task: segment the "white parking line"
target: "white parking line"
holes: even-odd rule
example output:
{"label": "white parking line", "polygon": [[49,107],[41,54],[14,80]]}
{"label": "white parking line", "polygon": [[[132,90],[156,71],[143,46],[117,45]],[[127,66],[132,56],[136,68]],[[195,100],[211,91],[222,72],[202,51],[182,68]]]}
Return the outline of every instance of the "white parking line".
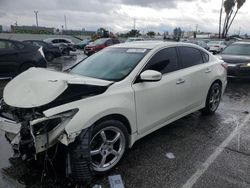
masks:
{"label": "white parking line", "polygon": [[201,166],[201,168],[196,171],[188,180],[182,187],[183,188],[191,188],[198,180],[206,171],[209,167],[221,153],[225,148],[231,141],[241,129],[243,127],[244,127],[250,118],[250,114],[245,117],[243,122],[242,123],[237,125],[236,127],[226,139],[222,142],[220,146],[219,146],[215,149],[214,153],[211,154],[207,159]]}

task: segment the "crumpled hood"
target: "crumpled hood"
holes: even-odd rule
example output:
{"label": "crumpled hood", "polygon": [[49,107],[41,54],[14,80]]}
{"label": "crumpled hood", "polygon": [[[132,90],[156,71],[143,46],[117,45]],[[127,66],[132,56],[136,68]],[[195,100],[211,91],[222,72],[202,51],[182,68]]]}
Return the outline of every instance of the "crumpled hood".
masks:
{"label": "crumpled hood", "polygon": [[57,98],[61,94],[66,90],[69,84],[77,84],[81,85],[88,84],[86,85],[104,86],[108,86],[113,82],[93,78],[85,77],[58,72],[46,69],[38,68],[30,68],[30,69],[19,75],[9,82],[4,89],[3,96],[5,103],[9,105],[14,107],[25,108],[29,108],[42,106],[47,104],[51,102]]}

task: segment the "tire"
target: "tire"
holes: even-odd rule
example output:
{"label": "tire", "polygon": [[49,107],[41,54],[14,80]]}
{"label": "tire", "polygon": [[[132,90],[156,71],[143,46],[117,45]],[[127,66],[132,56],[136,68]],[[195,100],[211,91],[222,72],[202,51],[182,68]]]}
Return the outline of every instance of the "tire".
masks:
{"label": "tire", "polygon": [[[90,183],[92,178],[93,172],[96,174],[104,174],[116,166],[123,156],[128,147],[128,138],[129,140],[128,132],[126,128],[122,122],[115,120],[105,120],[92,127],[83,130],[80,135],[76,138],[74,142],[69,145],[69,160],[68,159],[65,161],[69,161],[70,165],[71,173],[73,180],[79,184],[86,184]],[[109,166],[98,167],[98,161],[100,165],[103,158],[103,155],[106,155],[105,159],[110,161],[103,161]],[[120,155],[115,155],[111,154],[113,150]],[[104,142],[104,134],[107,142]],[[96,152],[99,148],[98,153]],[[99,162],[98,158],[101,159]],[[110,150],[112,147],[112,151]],[[67,166],[66,169],[67,172]]]}
{"label": "tire", "polygon": [[31,63],[24,63],[19,69],[18,73],[20,74],[21,73],[27,70],[32,67],[35,67],[35,64]]}
{"label": "tire", "polygon": [[218,107],[220,103],[221,99],[222,89],[219,83],[213,83],[209,90],[206,100],[206,105],[204,109],[202,109],[202,113],[206,115],[210,115],[214,114]]}
{"label": "tire", "polygon": [[55,58],[54,54],[50,53],[47,53],[46,58],[46,60],[50,62],[53,61],[54,57]]}
{"label": "tire", "polygon": [[70,50],[68,49],[64,49],[62,53],[63,54],[67,56],[71,55],[70,54]]}

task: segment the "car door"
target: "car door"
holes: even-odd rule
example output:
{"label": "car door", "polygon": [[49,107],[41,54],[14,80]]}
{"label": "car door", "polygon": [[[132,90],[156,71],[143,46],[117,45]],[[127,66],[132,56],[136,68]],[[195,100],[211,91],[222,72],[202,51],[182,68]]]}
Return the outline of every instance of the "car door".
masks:
{"label": "car door", "polygon": [[17,68],[17,63],[19,56],[19,51],[17,47],[13,42],[2,40],[0,40],[0,76],[3,77],[10,77],[16,74]]}
{"label": "car door", "polygon": [[185,46],[180,46],[179,48],[178,46],[179,55],[182,66],[182,70],[179,78],[183,83],[180,84],[183,89],[183,93],[181,93],[182,107],[182,113],[185,113],[193,110],[200,107],[203,103],[204,102],[204,98],[206,98],[208,89],[209,88],[210,80],[209,74],[211,74],[212,69],[208,67],[207,63],[203,62],[205,61],[203,56],[208,56],[205,52],[200,50],[196,48]]}
{"label": "car door", "polygon": [[174,117],[178,116],[182,105],[182,101],[180,99],[180,93],[184,92],[182,88],[178,83],[180,69],[178,62],[177,51],[175,47],[168,48],[162,49],[155,54],[148,62],[142,71],[149,70],[155,70],[161,72],[163,75],[161,80],[157,82],[136,82],[132,85],[135,94],[136,110],[138,129],[139,134],[142,134],[156,127],[158,127]]}

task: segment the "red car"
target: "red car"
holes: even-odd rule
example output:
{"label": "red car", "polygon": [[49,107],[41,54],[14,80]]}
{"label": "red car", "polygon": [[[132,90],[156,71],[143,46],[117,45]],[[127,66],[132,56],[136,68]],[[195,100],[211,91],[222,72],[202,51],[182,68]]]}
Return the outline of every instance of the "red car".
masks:
{"label": "red car", "polygon": [[118,39],[112,38],[100,38],[102,39],[98,39],[92,43],[89,44],[85,46],[84,51],[87,56],[88,54],[88,56],[93,54],[101,50],[106,47],[116,44],[119,44],[120,43]]}

